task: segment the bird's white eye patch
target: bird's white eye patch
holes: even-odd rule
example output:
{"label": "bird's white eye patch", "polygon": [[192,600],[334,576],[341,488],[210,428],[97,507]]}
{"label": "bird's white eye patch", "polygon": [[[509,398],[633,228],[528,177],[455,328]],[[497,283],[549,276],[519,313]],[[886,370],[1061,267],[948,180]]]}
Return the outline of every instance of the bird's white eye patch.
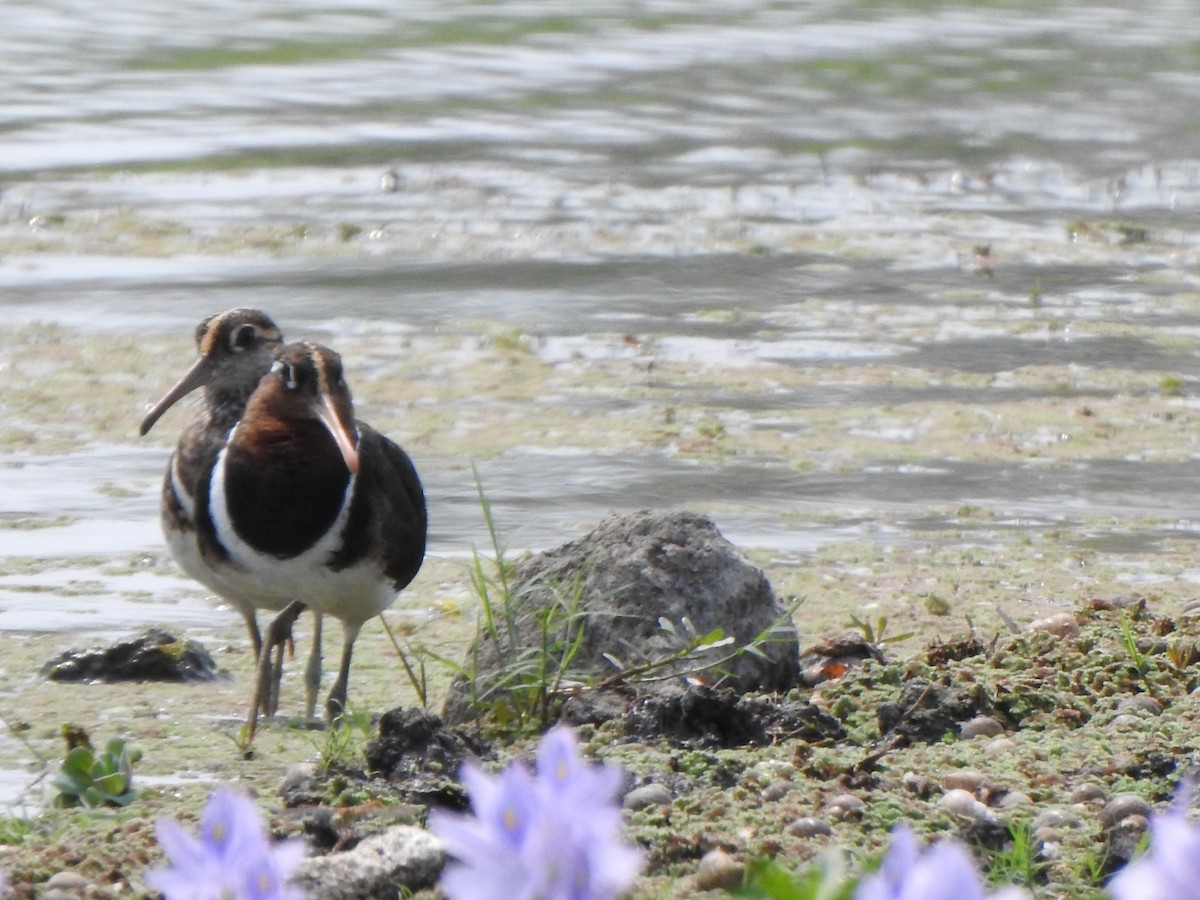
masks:
{"label": "bird's white eye patch", "polygon": [[233,332],[230,337],[230,341],[231,349],[236,352],[241,351],[255,344],[259,336],[259,331],[255,326],[247,324],[240,327]]}
{"label": "bird's white eye patch", "polygon": [[283,379],[285,386],[288,390],[295,390],[298,384],[294,368],[289,364],[281,360],[277,360],[273,362],[270,370],[272,374],[282,374]]}

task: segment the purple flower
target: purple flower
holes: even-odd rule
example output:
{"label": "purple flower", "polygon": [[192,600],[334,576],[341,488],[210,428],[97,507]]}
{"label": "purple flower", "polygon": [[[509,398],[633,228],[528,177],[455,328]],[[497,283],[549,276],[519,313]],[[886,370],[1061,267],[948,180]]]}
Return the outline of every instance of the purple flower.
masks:
{"label": "purple flower", "polygon": [[641,867],[641,854],[621,839],[622,819],[617,801],[623,779],[619,768],[589,764],[579,758],[575,739],[570,729],[559,727],[545,734],[537,749],[537,776],[517,762],[495,777],[468,762],[459,775],[468,792],[474,815],[435,810],[430,816],[430,828],[446,843],[447,853],[456,859],[447,866],[440,885],[449,900],[610,900],[631,885]]}
{"label": "purple flower", "polygon": [[1200,878],[1200,829],[1187,819],[1187,808],[1195,787],[1195,779],[1189,776],[1182,782],[1174,800],[1167,812],[1151,814],[1149,825],[1149,851],[1128,864],[1109,882],[1108,889],[1113,900],[1154,900],[1165,897],[1182,898],[1196,896]]}
{"label": "purple flower", "polygon": [[863,879],[855,889],[852,900],[986,900],[1018,900],[1029,896],[1025,891],[1013,886],[987,896],[971,857],[961,844],[951,841],[941,841],[920,853],[915,835],[908,827],[900,826],[893,831],[892,842],[877,872]]}
{"label": "purple flower", "polygon": [[286,880],[305,854],[304,842],[294,840],[271,844],[254,806],[246,797],[227,789],[217,789],[210,797],[201,818],[199,837],[194,837],[173,820],[161,818],[157,824],[158,839],[172,867],[147,871],[144,878],[146,885],[163,893],[169,900],[303,900],[302,892],[286,886]]}

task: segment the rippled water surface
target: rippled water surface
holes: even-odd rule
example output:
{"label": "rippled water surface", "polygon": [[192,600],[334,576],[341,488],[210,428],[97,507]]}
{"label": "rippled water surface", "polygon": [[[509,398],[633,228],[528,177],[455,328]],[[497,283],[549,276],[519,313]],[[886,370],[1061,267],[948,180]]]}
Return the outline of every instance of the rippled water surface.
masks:
{"label": "rippled water surface", "polygon": [[[1191,433],[1200,311],[1196,274],[1200,22],[1185,3],[618,2],[604,3],[189,3],[80,2],[8,3],[0,43],[0,307],[13,334],[55,323],[80,340],[137,340],[188,361],[186,342],[200,316],[238,304],[264,307],[293,335],[359,348],[360,377],[372,378],[410,346],[464,347],[461,369],[476,364],[472,349],[507,336],[572,387],[511,413],[536,420],[537,406],[612,431],[611,440],[522,439],[468,453],[435,430],[410,438],[433,508],[433,553],[458,556],[484,539],[469,463],[473,460],[514,544],[540,548],[577,535],[609,512],[676,503],[711,512],[734,541],[799,561],[818,547],[844,541],[923,542],[961,505],[991,509],[999,520],[1067,525],[1099,516],[1155,518],[1152,535],[1111,545],[1151,552],[1160,540],[1189,535],[1197,489]],[[127,434],[104,431],[84,449],[4,445],[0,487],[0,629],[75,628],[77,618],[38,615],[49,598],[105,630],[154,619],[204,622],[212,610],[161,558],[156,496],[167,449],[132,436],[142,407],[129,405]],[[1088,444],[1079,459],[1055,450],[1103,406],[1146,396],[1177,423],[1140,446],[1134,424],[1114,424],[1111,450]],[[952,440],[922,452],[954,416],[928,424],[931,408],[969,409],[992,424],[961,427],[965,444],[989,428],[1013,453],[961,454]],[[668,425],[694,416],[713,453],[694,452],[688,435],[647,445],[619,432],[651,411]],[[849,450],[809,449],[802,440],[844,409]],[[0,399],[9,428],[25,428],[63,392],[90,390],[81,380],[27,407]],[[629,379],[629,390],[586,391],[588,376]],[[0,361],[0,383],[20,377],[11,338]],[[1069,423],[1027,421],[1057,404],[1070,405]],[[155,400],[167,382],[147,374],[139,403]],[[463,418],[489,414],[486,396]]]}

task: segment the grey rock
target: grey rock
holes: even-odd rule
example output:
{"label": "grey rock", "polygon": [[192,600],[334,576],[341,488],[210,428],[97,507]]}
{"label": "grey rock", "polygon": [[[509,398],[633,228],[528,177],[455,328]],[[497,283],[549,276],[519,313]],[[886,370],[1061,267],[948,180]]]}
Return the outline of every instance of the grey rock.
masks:
{"label": "grey rock", "polygon": [[1079,819],[1074,813],[1057,808],[1050,807],[1042,810],[1032,819],[1030,827],[1035,831],[1045,828],[1052,828],[1056,829],[1066,827],[1074,828],[1082,825]]}
{"label": "grey rock", "polygon": [[698,865],[696,875],[696,887],[700,890],[732,890],[741,886],[744,878],[744,866],[720,848],[708,851],[701,859]]}
{"label": "grey rock", "polygon": [[93,895],[95,890],[89,880],[73,872],[66,871],[54,874],[47,880],[38,896],[44,900],[76,900],[80,898]]}
{"label": "grey rock", "polygon": [[1124,699],[1119,702],[1117,708],[1119,712],[1146,712],[1158,717],[1163,711],[1163,704],[1154,697],[1144,694],[1138,694]]}
{"label": "grey rock", "polygon": [[832,835],[833,831],[831,826],[826,820],[814,817],[803,817],[793,820],[784,827],[784,833],[793,836],[803,838]]}
{"label": "grey rock", "polygon": [[783,797],[797,789],[797,785],[792,782],[784,780],[778,780],[770,783],[763,789],[761,794],[763,801],[772,802],[782,799]]}
{"label": "grey rock", "polygon": [[658,783],[651,783],[630,790],[624,797],[623,806],[630,810],[637,810],[656,805],[669,805],[673,799],[670,790]]}
{"label": "grey rock", "polygon": [[[587,536],[538,555],[519,567],[512,585],[515,636],[499,621],[499,641],[484,633],[466,657],[475,672],[474,690],[464,677],[452,684],[443,713],[448,724],[466,722],[477,715],[471,696],[486,702],[502,698],[514,657],[544,645],[536,610],[563,609],[550,643],[571,644],[582,624],[583,636],[568,668],[585,676],[602,677],[616,672],[607,653],[627,667],[667,657],[682,646],[688,632],[703,636],[719,628],[740,647],[776,625],[773,639],[761,647],[766,658],[745,652],[722,666],[724,675],[709,672],[708,679],[741,692],[788,690],[798,682],[799,637],[762,571],[748,562],[707,518],[685,511],[643,511],[606,520]],[[673,690],[697,665],[689,662],[655,674],[677,674]],[[711,651],[714,662],[734,648],[726,647]],[[677,631],[674,635],[659,623],[667,622]]]}
{"label": "grey rock", "polygon": [[85,890],[91,886],[91,882],[86,878],[76,873],[68,871],[64,871],[52,875],[45,883],[44,888],[78,892]]}
{"label": "grey rock", "polygon": [[997,719],[991,716],[977,716],[962,724],[959,735],[964,739],[969,739],[980,736],[989,737],[994,737],[1003,733],[1004,727]]}
{"label": "grey rock", "polygon": [[1075,787],[1068,796],[1071,803],[1095,805],[1104,803],[1107,799],[1107,791],[1102,785],[1092,782],[1086,782]]}
{"label": "grey rock", "polygon": [[1150,804],[1138,795],[1129,792],[1115,794],[1103,808],[1100,813],[1100,822],[1105,829],[1113,828],[1126,819],[1135,816],[1148,819],[1152,811]]}
{"label": "grey rock", "polygon": [[445,861],[445,851],[442,842],[428,831],[410,826],[401,825],[364,840],[351,850],[304,860],[292,882],[309,896],[330,900],[392,900],[404,890],[413,891],[432,886],[439,876]]}

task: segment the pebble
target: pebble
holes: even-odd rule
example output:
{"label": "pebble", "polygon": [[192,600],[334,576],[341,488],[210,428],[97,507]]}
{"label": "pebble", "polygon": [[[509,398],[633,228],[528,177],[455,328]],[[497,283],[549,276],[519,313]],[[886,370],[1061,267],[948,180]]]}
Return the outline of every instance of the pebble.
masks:
{"label": "pebble", "polygon": [[960,729],[960,736],[965,739],[971,739],[977,737],[994,737],[1004,732],[1004,727],[998,720],[990,716],[981,715],[973,718],[964,723]]}
{"label": "pebble", "polygon": [[934,792],[936,786],[932,779],[925,775],[908,771],[903,774],[901,781],[905,788],[923,799],[930,797]]}
{"label": "pebble", "polygon": [[938,805],[957,815],[982,822],[995,821],[995,817],[987,807],[973,796],[970,792],[960,788],[956,788],[946,792],[939,801]]}
{"label": "pebble", "polygon": [[1090,782],[1079,785],[1073,789],[1069,796],[1069,802],[1079,804],[1097,804],[1107,799],[1107,791],[1103,786]]}
{"label": "pebble", "polygon": [[865,807],[865,802],[852,794],[844,793],[833,797],[826,802],[823,810],[834,820],[856,817],[860,815]]}
{"label": "pebble", "polygon": [[1127,711],[1134,712],[1141,711],[1148,712],[1156,716],[1161,715],[1163,708],[1162,703],[1154,697],[1144,694],[1139,694],[1124,699],[1119,702],[1117,707],[1118,711]]}
{"label": "pebble", "polygon": [[43,890],[37,895],[44,900],[78,900],[82,897],[90,895],[92,886],[89,880],[73,872],[63,871],[52,876],[45,882]]}
{"label": "pebble", "polygon": [[1200,615],[1200,599],[1193,598],[1184,603],[1180,615],[1183,617]]}
{"label": "pebble", "polygon": [[762,797],[765,801],[772,802],[780,799],[795,790],[796,786],[793,782],[780,780],[770,783],[762,792]]}
{"label": "pebble", "polygon": [[987,743],[984,749],[988,755],[995,756],[1011,751],[1016,747],[1016,742],[1007,737],[1002,736],[995,738]]}
{"label": "pebble", "polygon": [[813,817],[801,817],[787,824],[783,829],[785,833],[791,836],[804,838],[811,837],[832,835],[833,831],[831,825],[825,820]]}
{"label": "pebble", "polygon": [[1061,638],[1070,638],[1077,637],[1080,633],[1080,627],[1073,613],[1059,613],[1032,622],[1027,626],[1026,631],[1043,631],[1057,636]]}
{"label": "pebble", "polygon": [[701,890],[732,890],[743,886],[744,866],[722,850],[715,849],[706,853],[699,862],[696,874],[696,887]]}
{"label": "pebble", "polygon": [[46,882],[44,886],[48,889],[56,889],[70,891],[80,891],[90,887],[91,882],[79,874],[68,871],[64,871],[52,875]]}
{"label": "pebble", "polygon": [[1112,828],[1133,816],[1148,818],[1152,811],[1150,805],[1137,794],[1129,793],[1120,793],[1113,796],[1100,812],[1100,821],[1103,827]]}
{"label": "pebble", "polygon": [[1011,791],[1003,796],[999,801],[997,807],[1004,809],[1009,809],[1021,806],[1030,806],[1033,802],[1032,798],[1026,793],[1018,791]]}
{"label": "pebble", "polygon": [[290,765],[280,780],[278,788],[278,792],[283,795],[297,788],[318,775],[318,768],[315,763],[307,762],[301,762]]}
{"label": "pebble", "polygon": [[1123,713],[1113,717],[1108,724],[1108,727],[1116,729],[1126,729],[1138,727],[1142,724],[1140,717],[1130,713]]}
{"label": "pebble", "polygon": [[623,801],[624,808],[631,810],[639,810],[656,805],[669,805],[673,799],[671,792],[664,786],[658,783],[651,783],[632,789],[626,794]]}
{"label": "pebble", "polygon": [[971,794],[977,799],[986,794],[993,792],[996,786],[983,774],[972,770],[960,770],[947,775],[943,780],[943,787],[948,790],[959,789],[966,791]]}
{"label": "pebble", "polygon": [[1030,827],[1035,832],[1045,828],[1078,827],[1081,823],[1078,817],[1071,813],[1058,808],[1051,807],[1042,810],[1032,819]]}

